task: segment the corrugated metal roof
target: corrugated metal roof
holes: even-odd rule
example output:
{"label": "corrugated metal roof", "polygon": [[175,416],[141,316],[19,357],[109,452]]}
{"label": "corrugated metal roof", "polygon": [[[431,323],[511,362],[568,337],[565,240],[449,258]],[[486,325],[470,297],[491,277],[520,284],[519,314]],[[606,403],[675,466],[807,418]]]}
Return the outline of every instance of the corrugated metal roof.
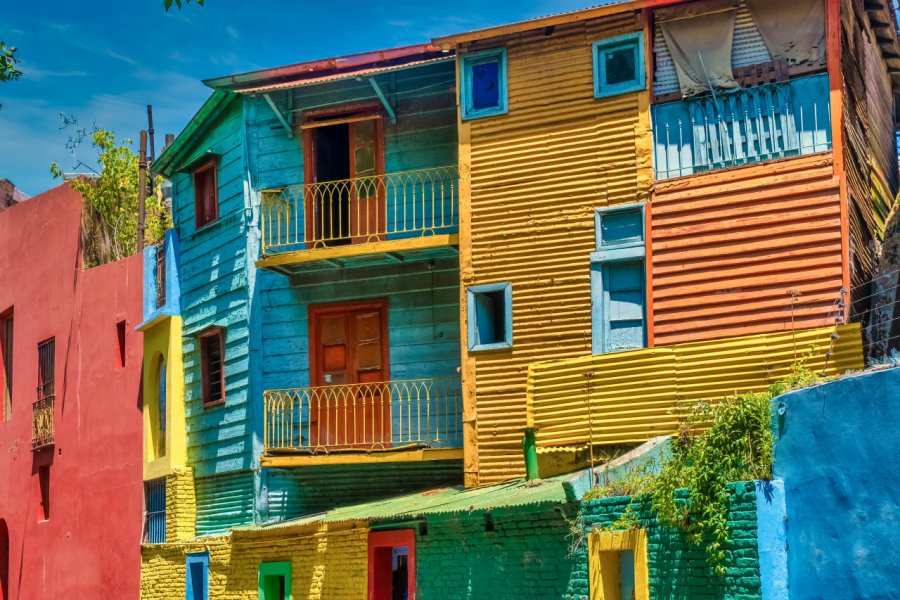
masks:
{"label": "corrugated metal roof", "polygon": [[238,93],[257,93],[283,89],[293,88],[358,77],[401,70],[428,64],[454,60],[454,54],[448,54],[440,57],[420,60],[397,65],[366,68],[309,78],[297,79],[285,82],[237,90]]}
{"label": "corrugated metal roof", "polygon": [[462,513],[508,507],[565,503],[567,498],[563,483],[571,479],[572,474],[530,482],[521,479],[485,487],[466,489],[462,487],[443,488],[382,500],[333,509],[328,512],[276,523],[254,526],[236,527],[235,532],[299,527],[318,523],[330,523],[381,520],[418,517],[426,515]]}

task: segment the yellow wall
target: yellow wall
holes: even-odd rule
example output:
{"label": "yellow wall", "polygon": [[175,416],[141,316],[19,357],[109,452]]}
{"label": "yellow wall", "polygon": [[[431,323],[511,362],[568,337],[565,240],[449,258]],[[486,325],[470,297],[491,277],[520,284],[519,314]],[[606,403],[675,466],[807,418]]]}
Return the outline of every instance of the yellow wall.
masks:
{"label": "yellow wall", "polygon": [[294,600],[365,600],[367,593],[367,569],[368,531],[364,524],[348,523],[271,529],[264,531],[237,531],[228,536],[202,539],[177,544],[143,545],[142,553],[141,598],[145,600],[168,600],[185,597],[185,554],[209,551],[210,556],[209,598],[228,600],[244,600],[257,597],[259,563],[289,561],[292,566],[292,592]]}
{"label": "yellow wall", "polygon": [[193,538],[196,534],[196,500],[193,470],[187,467],[173,467],[166,479],[166,542],[174,542]]}
{"label": "yellow wall", "polygon": [[[528,363],[550,357],[567,358],[591,351],[591,304],[589,256],[594,248],[594,208],[647,200],[652,180],[649,92],[632,93],[604,99],[593,98],[592,42],[642,29],[642,23],[634,12],[601,19],[559,26],[549,34],[542,29],[505,40],[487,40],[474,49],[507,46],[509,114],[460,122],[461,298],[466,438],[466,484],[481,485],[525,474],[520,443],[526,423],[525,396]],[[469,353],[467,347],[466,285],[512,282],[513,348],[506,350]]]}
{"label": "yellow wall", "polygon": [[[144,348],[143,379],[144,435],[144,460],[143,477],[145,481],[164,477],[177,468],[187,466],[184,395],[184,378],[182,356],[182,322],[180,317],[173,316],[160,318],[143,330]],[[167,372],[166,381],[166,426],[167,430],[166,449],[164,456],[158,457],[154,446],[155,434],[157,389],[158,385],[157,368],[160,357],[165,359]]]}
{"label": "yellow wall", "polygon": [[[546,449],[587,444],[606,445],[642,443],[655,436],[676,433],[678,426],[678,407],[691,405],[699,400],[716,401],[729,395],[760,391],[787,374],[797,359],[806,357],[806,368],[832,376],[864,368],[861,333],[858,323],[850,325],[727,338],[556,361],[536,362],[530,368],[528,401],[530,426],[535,427],[538,447]],[[832,335],[839,334],[832,348]]]}

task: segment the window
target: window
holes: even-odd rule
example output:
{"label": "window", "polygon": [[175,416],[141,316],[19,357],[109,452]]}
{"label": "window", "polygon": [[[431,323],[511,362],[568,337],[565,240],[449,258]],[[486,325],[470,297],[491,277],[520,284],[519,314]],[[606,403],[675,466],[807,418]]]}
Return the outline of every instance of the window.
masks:
{"label": "window", "polygon": [[392,531],[370,532],[368,547],[368,570],[369,600],[415,600],[416,582],[415,557],[415,532],[411,529]]}
{"label": "window", "polygon": [[645,347],[645,267],[644,220],[643,205],[626,205],[598,210],[595,214],[596,251],[591,256],[592,332],[592,350],[598,354]]}
{"label": "window", "polygon": [[197,168],[193,174],[195,205],[195,216],[196,228],[199,229],[214,222],[218,219],[217,178],[217,160],[212,160]]}
{"label": "window", "polygon": [[638,32],[600,41],[593,43],[594,96],[600,98],[638,91],[645,89],[645,73],[643,39],[643,33]]}
{"label": "window", "polygon": [[164,241],[156,246],[156,262],[155,266],[156,282],[156,307],[159,308],[166,304],[166,245]]}
{"label": "window", "polygon": [[642,529],[634,529],[626,531],[612,531],[595,529],[589,536],[589,573],[590,597],[608,600],[649,600],[649,586],[646,532]]}
{"label": "window", "polygon": [[38,521],[48,521],[50,518],[50,465],[43,465],[38,467],[39,504],[38,509]]}
{"label": "window", "polygon": [[120,321],[116,324],[117,344],[117,366],[123,369],[126,365],[126,321]]}
{"label": "window", "polygon": [[498,283],[468,287],[467,293],[468,335],[468,347],[471,351],[505,349],[512,347],[512,310],[511,283]]}
{"label": "window", "polygon": [[272,562],[259,564],[258,597],[261,600],[292,600],[291,566],[291,562]]}
{"label": "window", "polygon": [[0,316],[0,369],[0,394],[2,394],[2,420],[7,420],[11,419],[12,403],[13,375],[13,313],[11,309],[2,316]]}
{"label": "window", "polygon": [[186,554],[186,600],[208,600],[208,590],[209,554],[205,552],[203,553]]}
{"label": "window", "polygon": [[199,340],[200,344],[202,379],[202,400],[205,407],[225,402],[224,352],[224,333],[222,329],[216,328],[201,335]]}
{"label": "window", "polygon": [[507,98],[506,48],[499,48],[461,55],[461,104],[462,116],[464,120],[508,113]]}
{"label": "window", "polygon": [[165,543],[166,539],[166,482],[165,477],[144,483],[145,493],[145,529],[144,542],[154,544]]}

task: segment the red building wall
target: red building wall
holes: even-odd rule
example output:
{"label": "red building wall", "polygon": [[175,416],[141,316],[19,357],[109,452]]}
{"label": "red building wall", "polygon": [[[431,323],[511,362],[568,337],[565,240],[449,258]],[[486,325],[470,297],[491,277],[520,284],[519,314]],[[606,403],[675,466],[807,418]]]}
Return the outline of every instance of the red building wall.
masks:
{"label": "red building wall", "polygon": [[[133,329],[141,320],[142,273],[140,255],[85,271],[81,269],[80,248],[81,197],[64,185],[0,212],[0,315],[12,307],[14,319],[12,411],[0,418],[0,521],[5,522],[9,537],[8,579],[7,599],[139,598],[142,498],[142,419],[139,393],[142,353],[142,337]],[[35,453],[31,449],[32,410],[38,379],[38,342],[55,337],[55,445]],[[49,520],[40,522],[39,466],[49,465]],[[125,321],[125,366],[121,365],[117,324]],[[5,551],[0,539],[0,561]],[[0,385],[0,412],[3,405]]]}

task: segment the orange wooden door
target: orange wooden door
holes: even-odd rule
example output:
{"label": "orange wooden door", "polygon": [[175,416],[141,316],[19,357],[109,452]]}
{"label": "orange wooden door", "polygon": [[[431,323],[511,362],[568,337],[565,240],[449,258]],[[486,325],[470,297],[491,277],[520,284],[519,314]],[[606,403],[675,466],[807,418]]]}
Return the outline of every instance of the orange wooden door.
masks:
{"label": "orange wooden door", "polygon": [[361,243],[382,240],[386,231],[385,187],[384,182],[383,121],[379,118],[350,123],[349,132],[350,158],[350,172],[353,179],[350,206],[350,223],[352,243]]}
{"label": "orange wooden door", "polygon": [[384,383],[388,377],[386,311],[385,301],[378,302],[314,307],[310,309],[313,346],[312,380],[315,387],[310,402],[310,436],[313,446],[347,449],[377,446],[389,446],[391,439],[391,404],[389,384]]}

